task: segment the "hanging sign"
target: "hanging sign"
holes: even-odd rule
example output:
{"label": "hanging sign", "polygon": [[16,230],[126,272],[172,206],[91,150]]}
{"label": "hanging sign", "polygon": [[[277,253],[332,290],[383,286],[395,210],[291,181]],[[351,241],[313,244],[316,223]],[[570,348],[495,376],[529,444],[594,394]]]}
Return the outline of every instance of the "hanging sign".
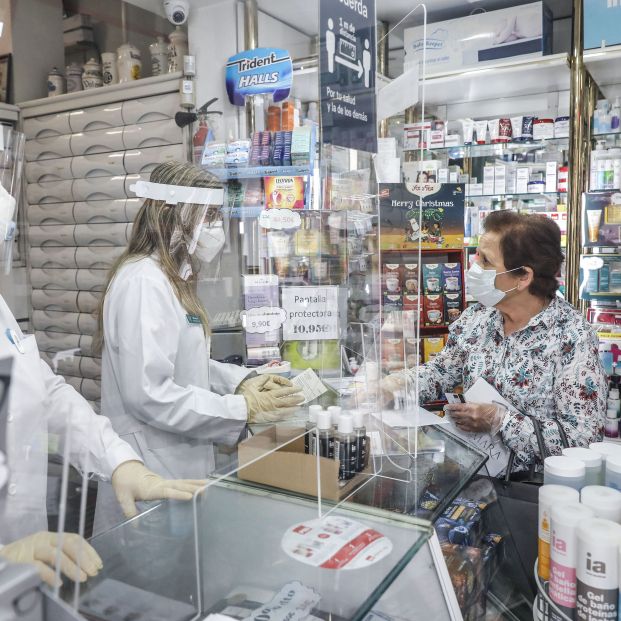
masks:
{"label": "hanging sign", "polygon": [[274,102],[283,101],[289,97],[292,81],[292,61],[288,51],[277,48],[259,48],[251,50],[247,50],[229,58],[226,68],[226,83],[227,91],[231,104],[241,106],[245,105],[245,97],[264,94],[272,94]]}
{"label": "hanging sign", "polygon": [[376,68],[376,0],[320,0],[320,85],[322,134],[324,143],[375,153],[377,149],[377,126],[375,82]]}
{"label": "hanging sign", "polygon": [[282,287],[282,306],[287,314],[287,318],[283,325],[283,340],[334,340],[339,338],[339,321],[338,286],[326,286],[324,287]]}

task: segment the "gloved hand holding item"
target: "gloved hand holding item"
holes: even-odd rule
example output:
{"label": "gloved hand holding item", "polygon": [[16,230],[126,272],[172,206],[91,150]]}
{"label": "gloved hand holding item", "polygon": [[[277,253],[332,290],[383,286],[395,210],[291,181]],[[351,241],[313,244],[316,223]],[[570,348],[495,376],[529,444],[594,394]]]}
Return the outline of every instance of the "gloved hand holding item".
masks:
{"label": "gloved hand holding item", "polygon": [[52,532],[40,532],[15,541],[0,549],[0,555],[11,562],[33,564],[35,565],[42,580],[52,587],[56,586],[55,571],[56,555],[61,545],[60,564],[61,573],[75,581],[85,582],[88,577],[95,577],[103,565],[102,560],[92,546],[77,534],[65,533],[61,536]]}
{"label": "gloved hand holding item", "polygon": [[138,461],[127,461],[118,466],[113,473],[111,482],[117,498],[126,517],[130,518],[137,515],[136,501],[145,501],[169,499],[187,501],[191,500],[195,492],[206,486],[207,480],[179,480],[165,479],[151,471]]}
{"label": "gloved hand holding item", "polygon": [[493,404],[460,403],[458,404],[449,404],[444,406],[444,411],[447,412],[460,430],[468,432],[488,432],[493,435],[499,432],[508,409],[504,406],[499,404]]}
{"label": "gloved hand holding item", "polygon": [[242,382],[236,392],[246,399],[248,410],[248,423],[267,423],[285,419],[296,411],[296,407],[305,401],[301,391],[285,378],[273,375],[261,375]]}
{"label": "gloved hand holding item", "polygon": [[394,373],[383,378],[379,383],[379,394],[376,398],[377,388],[377,382],[363,383],[358,383],[353,396],[354,404],[352,407],[358,407],[362,404],[369,401],[375,403],[379,397],[381,407],[387,408],[394,403],[396,393],[406,391],[406,377],[401,373]]}

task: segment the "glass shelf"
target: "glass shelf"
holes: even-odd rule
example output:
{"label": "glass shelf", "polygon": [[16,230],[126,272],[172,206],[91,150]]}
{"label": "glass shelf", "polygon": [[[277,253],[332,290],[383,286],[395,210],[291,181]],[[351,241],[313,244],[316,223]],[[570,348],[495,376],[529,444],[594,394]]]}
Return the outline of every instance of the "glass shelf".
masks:
{"label": "glass shelf", "polygon": [[312,175],[313,171],[309,165],[303,166],[274,166],[242,167],[218,168],[206,167],[202,167],[203,169],[219,178],[222,182],[236,179],[245,179],[260,178],[268,176],[307,176]]}
{"label": "glass shelf", "polygon": [[[475,152],[489,150],[515,150],[544,148],[550,145],[561,145],[567,148],[569,147],[569,138],[552,138],[540,141],[518,142],[511,142],[488,144],[477,144],[450,146],[432,147],[422,149],[426,153],[442,152],[456,150],[470,150]],[[421,152],[420,148],[407,151],[412,153]]]}
{"label": "glass shelf", "polygon": [[485,198],[496,198],[500,199],[513,198],[521,200],[535,199],[539,197],[557,197],[562,195],[567,196],[566,192],[536,192],[531,193],[518,193],[496,194],[480,194],[473,195],[466,193],[466,199]]}

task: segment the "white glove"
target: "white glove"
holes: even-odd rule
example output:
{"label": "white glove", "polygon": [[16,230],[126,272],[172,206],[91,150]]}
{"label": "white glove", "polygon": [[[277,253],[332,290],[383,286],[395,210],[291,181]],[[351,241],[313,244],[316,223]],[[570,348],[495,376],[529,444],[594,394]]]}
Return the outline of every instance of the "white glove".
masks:
{"label": "white glove", "polygon": [[237,393],[242,395],[246,400],[248,411],[248,423],[265,423],[274,422],[285,419],[293,414],[304,400],[301,390],[296,387],[287,379],[277,375],[260,375],[246,380],[238,387]]}
{"label": "white glove", "polygon": [[[56,533],[48,532],[40,532],[15,541],[0,549],[0,555],[13,562],[31,564],[35,565],[42,579],[52,587],[57,586],[55,576],[55,565],[60,536]],[[85,582],[88,577],[96,576],[98,572],[103,566],[102,560],[94,549],[79,535],[65,532],[62,537],[62,545],[60,557],[60,571],[66,576],[75,581]]]}
{"label": "white glove", "polygon": [[449,404],[444,406],[444,411],[448,413],[460,430],[470,432],[489,432],[492,436],[500,431],[505,416],[508,410],[505,406],[497,404],[460,403],[458,404]]}
{"label": "white glove", "polygon": [[117,498],[126,517],[130,518],[137,515],[136,501],[145,501],[169,499],[185,501],[190,501],[193,497],[194,493],[207,485],[207,480],[175,480],[165,479],[146,468],[140,461],[127,461],[118,466],[113,473],[111,482]]}

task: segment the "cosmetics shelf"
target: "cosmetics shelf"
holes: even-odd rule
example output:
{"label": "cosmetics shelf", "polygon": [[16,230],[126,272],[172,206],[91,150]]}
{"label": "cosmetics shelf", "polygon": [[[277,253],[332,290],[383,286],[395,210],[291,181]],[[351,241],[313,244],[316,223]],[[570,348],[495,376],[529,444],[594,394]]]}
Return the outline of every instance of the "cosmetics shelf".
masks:
{"label": "cosmetics shelf", "polygon": [[236,179],[247,179],[278,176],[307,176],[312,175],[312,171],[308,165],[303,166],[270,166],[248,167],[215,168],[207,167],[202,167],[207,171],[219,178],[222,182]]}
{"label": "cosmetics shelf", "polygon": [[[480,156],[487,153],[494,154],[500,151],[509,150],[525,150],[544,149],[550,146],[556,146],[565,149],[569,147],[569,138],[551,138],[547,140],[523,142],[511,142],[488,144],[476,144],[434,147],[427,148],[422,150],[425,154],[432,153],[440,153],[454,151],[464,151],[471,152],[473,157]],[[415,149],[414,152],[421,152],[421,149]]]}
{"label": "cosmetics shelf", "polygon": [[487,198],[497,198],[501,199],[506,198],[511,198],[521,200],[527,200],[536,199],[539,197],[557,197],[562,195],[567,196],[567,192],[545,192],[517,193],[495,194],[480,194],[472,195],[466,192],[466,199]]}

